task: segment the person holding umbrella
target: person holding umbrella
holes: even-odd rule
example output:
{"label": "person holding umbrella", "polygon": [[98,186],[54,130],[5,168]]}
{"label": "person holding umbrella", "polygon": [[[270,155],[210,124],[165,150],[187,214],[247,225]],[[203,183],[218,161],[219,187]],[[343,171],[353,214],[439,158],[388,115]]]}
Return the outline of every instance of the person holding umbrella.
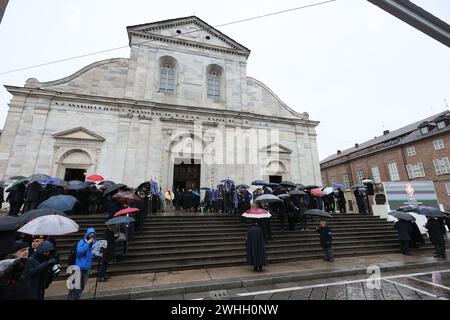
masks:
{"label": "person holding umbrella", "polygon": [[430,216],[427,216],[427,222],[425,226],[425,227],[428,231],[429,237],[432,244],[434,245],[436,253],[434,257],[440,259],[446,259],[446,249],[444,236],[442,231],[441,226],[438,220]]}
{"label": "person holding umbrella", "polygon": [[94,228],[88,228],[83,239],[79,241],[76,247],[76,254],[75,265],[79,267],[80,271],[81,282],[80,280],[81,287],[79,288],[69,289],[68,300],[80,300],[81,296],[89,277],[89,271],[92,266],[93,256],[92,249],[94,244],[96,240],[96,233]]}
{"label": "person holding umbrella", "polygon": [[44,300],[45,290],[47,286],[47,275],[49,271],[53,266],[57,264],[56,258],[52,257],[52,253],[55,249],[52,243],[48,241],[44,241],[36,250],[32,257],[29,260],[29,264],[27,268],[26,274],[29,280],[29,298],[32,300]]}
{"label": "person holding umbrella", "polygon": [[10,203],[10,209],[8,215],[13,216],[18,216],[18,214],[24,202],[24,196],[26,188],[24,183],[20,183],[5,192],[9,192],[6,201]]}
{"label": "person holding umbrella", "polygon": [[342,189],[343,188],[338,188],[338,197],[337,195],[338,201],[338,208],[340,213],[346,213],[346,201],[344,193]]}
{"label": "person holding umbrella", "polygon": [[316,231],[320,234],[320,244],[324,252],[325,256],[324,262],[325,261],[334,262],[334,254],[332,248],[332,233],[331,229],[327,226],[327,223],[325,219],[321,219],[320,224]]}
{"label": "person holding umbrella", "polygon": [[267,260],[265,244],[264,236],[263,231],[257,222],[263,218],[268,218],[272,215],[268,211],[261,209],[253,208],[246,211],[242,216],[249,219],[253,220],[252,224],[248,227],[246,238],[246,244],[247,262],[249,265],[254,267],[254,272],[262,272],[262,267],[267,265]]}
{"label": "person holding umbrella", "polygon": [[407,221],[400,218],[399,218],[397,222],[396,221],[393,228],[397,230],[398,236],[400,243],[401,249],[401,253],[404,255],[410,255],[410,250],[409,245],[412,240],[411,235],[413,231],[410,222]]}

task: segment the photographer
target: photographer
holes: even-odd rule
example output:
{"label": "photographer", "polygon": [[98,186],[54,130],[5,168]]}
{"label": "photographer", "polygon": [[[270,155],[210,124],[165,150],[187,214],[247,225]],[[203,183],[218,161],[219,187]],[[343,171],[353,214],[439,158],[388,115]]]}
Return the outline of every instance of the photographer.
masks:
{"label": "photographer", "polygon": [[57,264],[57,260],[54,256],[55,252],[55,249],[52,243],[48,241],[44,241],[39,247],[37,247],[34,254],[29,260],[27,271],[27,276],[29,280],[29,295],[30,299],[35,300],[43,300],[47,282],[47,275],[50,270]]}

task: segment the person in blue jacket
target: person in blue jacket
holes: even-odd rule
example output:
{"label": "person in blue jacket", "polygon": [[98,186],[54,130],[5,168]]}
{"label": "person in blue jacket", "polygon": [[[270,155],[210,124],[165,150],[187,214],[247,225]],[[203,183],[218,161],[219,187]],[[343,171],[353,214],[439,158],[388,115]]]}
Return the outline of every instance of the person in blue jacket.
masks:
{"label": "person in blue jacket", "polygon": [[68,300],[76,300],[80,299],[86,283],[87,283],[89,276],[89,271],[92,267],[93,255],[92,251],[94,243],[96,242],[96,233],[94,228],[88,228],[83,239],[78,242],[76,250],[76,256],[75,265],[79,267],[80,271],[80,288],[70,289],[68,296]]}

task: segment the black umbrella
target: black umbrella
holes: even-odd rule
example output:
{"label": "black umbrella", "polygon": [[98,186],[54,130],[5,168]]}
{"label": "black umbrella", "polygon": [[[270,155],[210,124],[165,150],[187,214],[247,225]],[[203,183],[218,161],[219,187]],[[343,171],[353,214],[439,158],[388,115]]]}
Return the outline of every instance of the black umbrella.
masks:
{"label": "black umbrella", "polygon": [[289,192],[289,195],[306,195],[306,192],[299,190],[293,190]]}
{"label": "black umbrella", "polygon": [[16,241],[16,237],[17,235],[16,230],[12,230],[10,231],[1,231],[0,234],[0,259],[2,258],[2,254],[6,256],[9,252],[11,248]]}
{"label": "black umbrella", "polygon": [[33,174],[28,177],[29,182],[30,181],[36,181],[41,182],[46,180],[50,178],[51,178],[51,177],[45,174]]}
{"label": "black umbrella", "polygon": [[8,178],[11,180],[20,180],[25,179],[28,177],[20,176],[15,176]]}
{"label": "black umbrella", "polygon": [[277,183],[269,183],[267,184],[266,185],[266,186],[271,187],[277,187],[280,185]]}
{"label": "black umbrella", "polygon": [[312,209],[308,210],[303,214],[307,215],[330,218],[332,217],[329,213],[319,209]]}
{"label": "black umbrella", "polygon": [[13,183],[10,187],[5,190],[5,192],[10,192],[12,189],[20,184],[27,184],[29,182],[28,178],[24,178],[24,179],[19,180]]}
{"label": "black umbrella", "polygon": [[415,212],[415,211],[417,208],[417,206],[409,205],[404,205],[406,206],[402,206],[398,208],[397,207],[397,211],[410,212]]}
{"label": "black umbrella", "polygon": [[297,186],[296,187],[299,189],[305,189],[306,186],[300,183],[299,183],[295,185]]}
{"label": "black umbrella", "polygon": [[251,187],[245,184],[241,184],[237,186],[236,187],[236,188],[240,189],[243,188],[248,189]]}
{"label": "black umbrella", "polygon": [[100,185],[106,185],[104,184],[115,185],[116,183],[114,181],[106,180],[103,181],[98,183]]}
{"label": "black umbrella", "polygon": [[281,186],[290,187],[295,188],[296,186],[297,185],[290,181],[282,181],[282,182],[278,184]]}
{"label": "black umbrella", "polygon": [[67,183],[70,185],[77,185],[83,183],[83,181],[79,180],[72,180]]}
{"label": "black umbrella", "polygon": [[136,221],[135,220],[134,218],[127,216],[119,216],[114,218],[107,220],[105,224],[106,225],[111,225],[124,224],[132,222]]}
{"label": "black umbrella", "polygon": [[17,230],[17,229],[19,226],[19,219],[18,217],[10,216],[0,216],[0,231],[10,231]]}
{"label": "black umbrella", "polygon": [[124,187],[126,187],[126,185],[124,184],[122,184],[118,183],[120,184],[116,184],[112,186],[105,191],[103,195],[104,196],[108,195],[110,193],[120,189]]}
{"label": "black umbrella", "polygon": [[207,187],[204,187],[200,188],[200,190],[209,190],[211,189]]}
{"label": "black umbrella", "polygon": [[288,198],[291,196],[288,194],[280,194],[276,196],[280,197],[279,198],[283,200]]}
{"label": "black umbrella", "polygon": [[88,188],[89,188],[90,185],[83,182],[82,183],[74,184],[68,184],[70,185],[66,188],[69,190],[82,190]]}
{"label": "black umbrella", "polygon": [[42,216],[53,215],[60,215],[66,217],[67,217],[67,215],[60,211],[55,209],[47,208],[41,208],[43,209],[39,209],[31,210],[23,214],[19,217],[19,225],[20,227],[33,220],[37,218]]}
{"label": "black umbrella", "polygon": [[50,185],[62,187],[68,187],[69,183],[66,181],[56,181],[51,183],[50,184]]}
{"label": "black umbrella", "polygon": [[263,186],[268,185],[268,182],[260,180],[255,180],[254,182],[253,180],[251,184],[257,186]]}
{"label": "black umbrella", "polygon": [[391,211],[393,212],[389,212],[389,216],[390,215],[398,219],[400,219],[408,221],[415,221],[416,219],[411,215],[403,211]]}
{"label": "black umbrella", "polygon": [[448,215],[446,213],[442,212],[438,209],[433,207],[423,206],[418,206],[414,212],[418,214],[433,217],[437,217],[435,218],[442,217],[447,217]]}

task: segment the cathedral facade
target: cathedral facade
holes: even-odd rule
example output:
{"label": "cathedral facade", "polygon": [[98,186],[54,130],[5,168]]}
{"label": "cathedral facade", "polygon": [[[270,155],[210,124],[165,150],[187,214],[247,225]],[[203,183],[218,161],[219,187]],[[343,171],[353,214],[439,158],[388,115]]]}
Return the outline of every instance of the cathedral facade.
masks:
{"label": "cathedral facade", "polygon": [[157,181],[165,189],[173,186],[198,188],[215,186],[224,178],[247,184],[256,179],[276,181],[289,180],[306,184],[320,184],[321,180],[315,129],[319,122],[310,120],[307,113],[299,113],[290,108],[262,82],[247,76],[246,67],[250,50],[196,17],[193,16],[128,27],[130,58],[110,59],[96,62],[65,78],[49,82],[42,82],[32,78],[27,81],[24,87],[4,86],[13,95],[0,142],[0,174],[5,180],[12,176],[42,173],[69,180],[82,178],[92,173],[98,173],[111,180],[133,186],[150,179]]}

